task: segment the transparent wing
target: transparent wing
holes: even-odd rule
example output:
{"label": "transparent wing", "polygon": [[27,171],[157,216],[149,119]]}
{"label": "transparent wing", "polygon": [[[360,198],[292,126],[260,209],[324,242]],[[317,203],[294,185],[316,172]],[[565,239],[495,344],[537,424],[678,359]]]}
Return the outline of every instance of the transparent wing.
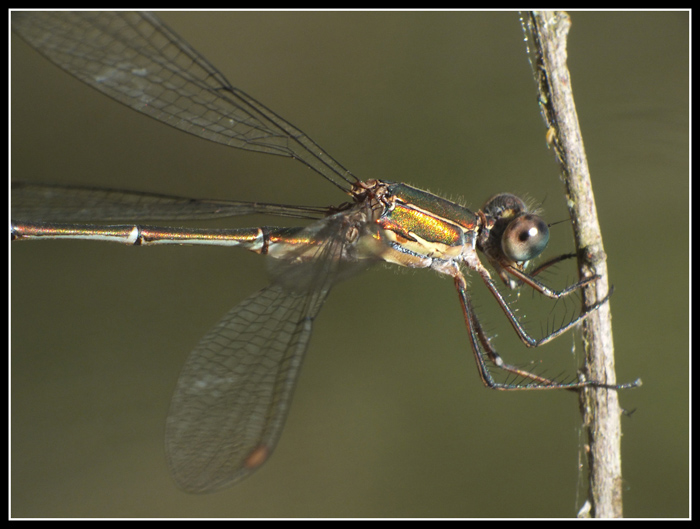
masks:
{"label": "transparent wing", "polygon": [[222,200],[195,199],[168,195],[77,186],[12,182],[11,191],[11,220],[52,221],[96,221],[127,220],[136,222],[146,220],[198,220],[220,218],[258,213],[278,216],[317,219],[327,213],[327,208],[320,208]]}
{"label": "transparent wing", "polygon": [[128,12],[32,12],[12,12],[12,30],[55,64],[91,86],[122,103],[167,124],[203,138],[242,149],[297,158],[346,192],[356,180],[351,174],[301,131],[244,92],[232,86],[224,76],[186,42],[152,14]]}
{"label": "transparent wing", "polygon": [[304,230],[297,239],[313,241],[306,245],[291,246],[288,252],[268,261],[273,267],[274,284],[249,297],[227,314],[202,340],[187,360],[177,384],[166,426],[166,448],[171,469],[178,485],[188,492],[208,492],[218,490],[250,474],[268,459],[280,436],[301,364],[311,336],[313,322],[334,283],[364,269],[372,260],[359,258],[356,252],[357,232],[367,227],[353,219],[359,208],[325,218]]}
{"label": "transparent wing", "polygon": [[228,313],[203,339],[187,360],[177,384],[166,426],[166,448],[170,467],[176,482],[182,489],[191,492],[208,492],[218,490],[248,475],[266,460],[274,448],[281,433],[300,366],[312,332],[312,323],[328,293],[329,289],[307,293],[295,293],[276,285],[271,286],[251,296]]}

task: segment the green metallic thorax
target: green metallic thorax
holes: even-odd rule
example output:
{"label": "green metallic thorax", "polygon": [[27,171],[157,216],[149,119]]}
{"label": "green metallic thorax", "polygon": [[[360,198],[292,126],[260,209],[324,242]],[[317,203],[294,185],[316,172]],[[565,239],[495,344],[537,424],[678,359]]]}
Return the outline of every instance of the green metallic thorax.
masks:
{"label": "green metallic thorax", "polygon": [[430,267],[434,259],[448,260],[458,257],[466,247],[474,249],[479,225],[479,217],[470,210],[432,194],[404,184],[381,183],[386,186],[382,201],[385,205],[385,210],[375,222],[380,228],[380,237],[390,244],[382,245],[380,259],[407,267],[418,268]]}

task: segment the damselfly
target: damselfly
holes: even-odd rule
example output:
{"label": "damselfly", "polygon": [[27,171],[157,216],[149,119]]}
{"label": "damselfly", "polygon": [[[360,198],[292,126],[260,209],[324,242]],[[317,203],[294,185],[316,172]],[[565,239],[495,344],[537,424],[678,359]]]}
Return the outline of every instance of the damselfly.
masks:
{"label": "damselfly", "polygon": [[[539,340],[527,333],[478,256],[480,251],[510,289],[525,283],[548,298],[559,299],[596,280],[594,274],[560,291],[549,288],[538,279],[538,273],[572,254],[556,257],[527,273],[528,262],[540,255],[548,243],[548,225],[517,197],[508,193],[494,196],[477,212],[406,184],[356,178],[301,131],[228,82],[223,75],[153,15],[133,13],[17,13],[12,14],[12,29],[51,61],[93,87],[128,106],[186,132],[233,147],[298,159],[346,194],[346,202],[327,208],[184,198],[127,191],[26,183],[12,184],[12,239],[92,239],[136,245],[197,244],[241,247],[268,256],[273,263],[273,284],[236,305],[201,341],[189,357],[179,379],[167,420],[166,443],[169,465],[180,488],[194,492],[216,491],[250,474],[268,459],[280,436],[300,365],[311,336],[313,322],[333,285],[372,264],[383,262],[410,268],[428,268],[454,279],[479,374],[485,386],[502,390],[532,389],[623,388],[634,384],[610,385],[596,381],[561,382],[505,362],[493,347],[473,308],[463,270],[475,271],[501,307],[520,339],[531,348],[548,342],[567,331],[607,301],[607,297]],[[306,228],[264,227],[230,229],[186,229],[146,225],[146,221],[213,219],[256,213],[313,220]],[[503,383],[492,376],[494,368],[509,375]],[[74,224],[67,221],[87,223],[125,221],[129,224]]]}

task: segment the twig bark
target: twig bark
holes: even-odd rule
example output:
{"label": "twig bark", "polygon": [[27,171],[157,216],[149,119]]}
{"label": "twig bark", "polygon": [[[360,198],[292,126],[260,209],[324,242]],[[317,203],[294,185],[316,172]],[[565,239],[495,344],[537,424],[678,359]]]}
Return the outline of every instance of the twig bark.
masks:
{"label": "twig bark", "polygon": [[[540,108],[548,128],[547,140],[555,153],[566,189],[568,205],[573,224],[581,274],[597,274],[601,278],[584,289],[584,303],[588,306],[605,297],[609,289],[606,260],[583,142],[576,112],[567,63],[566,40],[571,23],[568,15],[563,12],[531,12],[523,16],[524,28],[528,31],[530,57],[539,91]],[[586,506],[578,516],[603,518],[622,517],[622,482],[620,448],[621,431],[620,422],[621,411],[616,390],[589,388],[581,392],[581,406],[584,426],[588,435],[589,492]],[[583,375],[588,379],[615,385],[615,376],[610,306],[606,303],[586,319],[583,325],[585,360]]]}

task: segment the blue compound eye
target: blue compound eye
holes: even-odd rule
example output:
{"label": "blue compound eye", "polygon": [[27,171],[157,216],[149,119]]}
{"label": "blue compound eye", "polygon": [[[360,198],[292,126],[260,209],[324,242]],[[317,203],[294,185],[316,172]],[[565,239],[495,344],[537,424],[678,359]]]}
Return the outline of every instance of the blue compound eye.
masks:
{"label": "blue compound eye", "polygon": [[524,214],[517,217],[510,222],[503,234],[501,242],[502,249],[505,256],[513,261],[520,262],[528,261],[538,256],[547,247],[549,236],[549,230],[547,225],[541,218],[536,215],[530,214]]}

